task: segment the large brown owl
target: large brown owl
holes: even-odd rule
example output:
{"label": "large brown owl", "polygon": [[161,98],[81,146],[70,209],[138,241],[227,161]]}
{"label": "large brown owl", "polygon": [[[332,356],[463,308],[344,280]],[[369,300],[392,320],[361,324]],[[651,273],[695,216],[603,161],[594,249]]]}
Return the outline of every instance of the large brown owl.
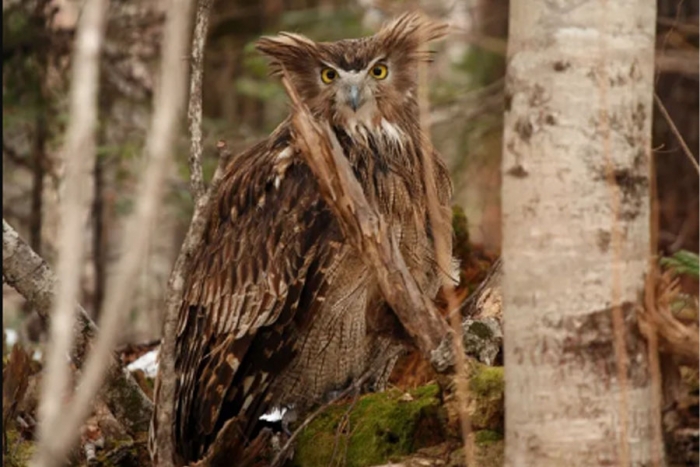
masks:
{"label": "large brown owl", "polygon": [[[259,430],[259,417],[275,406],[309,407],[328,391],[341,388],[367,370],[394,342],[386,329],[393,317],[381,294],[373,272],[346,241],[334,217],[320,195],[316,181],[298,151],[293,129],[288,118],[266,139],[233,159],[215,196],[204,239],[186,283],[176,342],[176,369],[178,380],[175,417],[175,447],[185,463],[202,458],[224,425],[233,419],[235,436],[228,459],[232,464]],[[425,44],[444,35],[445,27],[417,14],[406,14],[392,22],[371,37],[319,43],[297,34],[285,33],[260,39],[256,48],[271,59],[274,73],[285,72],[315,117],[330,124],[370,203],[383,215],[422,291],[434,298],[443,279],[435,261],[423,179],[417,87],[418,64],[429,59]],[[432,153],[443,216],[448,216],[451,186],[445,166],[438,154]]]}

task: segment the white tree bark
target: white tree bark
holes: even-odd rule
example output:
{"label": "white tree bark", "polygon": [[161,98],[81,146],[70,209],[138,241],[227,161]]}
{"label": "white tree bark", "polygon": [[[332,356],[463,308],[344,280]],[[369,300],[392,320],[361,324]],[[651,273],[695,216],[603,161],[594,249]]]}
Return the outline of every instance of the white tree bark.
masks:
{"label": "white tree bark", "polygon": [[653,441],[651,388],[645,344],[637,330],[634,305],[643,286],[649,248],[649,180],[656,2],[637,0],[532,1],[511,1],[503,164],[503,232],[506,407],[506,457],[508,466],[661,465],[662,447]]}

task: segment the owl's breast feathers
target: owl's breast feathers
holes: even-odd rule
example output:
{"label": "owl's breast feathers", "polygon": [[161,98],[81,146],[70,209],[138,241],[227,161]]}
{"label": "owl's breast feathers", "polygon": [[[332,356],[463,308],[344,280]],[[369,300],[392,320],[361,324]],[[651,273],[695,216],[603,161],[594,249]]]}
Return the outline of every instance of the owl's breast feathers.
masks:
{"label": "owl's breast feathers", "polygon": [[[176,393],[175,433],[177,450],[185,461],[190,462],[202,457],[226,422],[232,419],[240,436],[232,445],[233,453],[254,436],[258,419],[273,403],[271,389],[275,379],[295,358],[299,342],[308,337],[306,331],[324,305],[345,247],[343,237],[333,216],[321,198],[313,175],[297,153],[286,121],[267,139],[232,160],[227,168],[224,181],[213,199],[203,242],[196,255],[186,282],[176,341],[176,371],[178,378]],[[340,129],[334,130],[371,202],[393,223],[425,224],[425,207],[419,159],[412,143],[392,144],[398,135],[385,135],[379,140],[372,136],[359,141]],[[449,179],[440,161],[440,190],[449,198]],[[403,230],[415,236],[416,227]]]}

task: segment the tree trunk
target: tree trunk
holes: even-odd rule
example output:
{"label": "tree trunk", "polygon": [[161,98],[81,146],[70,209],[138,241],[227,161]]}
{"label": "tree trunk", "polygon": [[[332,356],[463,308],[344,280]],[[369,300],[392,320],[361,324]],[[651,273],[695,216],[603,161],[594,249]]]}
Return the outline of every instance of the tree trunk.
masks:
{"label": "tree trunk", "polygon": [[506,457],[508,466],[615,465],[661,465],[663,452],[654,438],[652,394],[645,343],[637,329],[635,307],[644,283],[650,246],[649,172],[654,60],[655,2],[632,0],[569,3],[515,0],[511,3],[503,157],[503,231],[506,410]]}

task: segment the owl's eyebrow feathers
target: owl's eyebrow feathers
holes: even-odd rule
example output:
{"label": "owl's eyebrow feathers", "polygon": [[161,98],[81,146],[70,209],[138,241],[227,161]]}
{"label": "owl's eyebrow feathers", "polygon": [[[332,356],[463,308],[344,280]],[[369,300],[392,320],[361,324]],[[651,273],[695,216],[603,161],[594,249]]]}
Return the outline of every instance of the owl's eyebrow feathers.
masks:
{"label": "owl's eyebrow feathers", "polygon": [[345,68],[340,64],[333,63],[328,61],[320,61],[322,67],[328,67],[338,71],[349,72],[353,72],[368,71],[378,63],[382,62],[385,63],[387,62],[387,56],[381,56],[383,57],[376,58],[367,63],[366,66],[351,69]]}

